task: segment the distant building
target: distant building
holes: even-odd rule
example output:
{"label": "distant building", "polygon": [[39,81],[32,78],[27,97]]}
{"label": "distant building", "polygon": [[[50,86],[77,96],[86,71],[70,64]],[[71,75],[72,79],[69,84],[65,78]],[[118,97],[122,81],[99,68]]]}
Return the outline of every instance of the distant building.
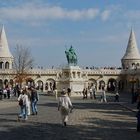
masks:
{"label": "distant building", "polygon": [[[84,87],[85,88],[96,87],[97,91],[101,89],[102,86],[104,86],[106,90],[112,92],[118,90],[118,91],[127,92],[131,91],[131,87],[132,88],[136,89],[140,87],[140,74],[139,76],[140,70],[140,56],[136,41],[135,35],[133,30],[131,29],[130,37],[129,38],[127,48],[125,53],[121,60],[122,64],[122,69],[120,68],[105,68],[83,69],[78,66],[67,66],[60,69],[55,69],[54,67],[51,69],[36,69],[32,68],[28,71],[29,77],[25,80],[23,84],[26,85],[33,85],[39,90],[45,91],[50,93],[54,90],[56,89],[60,91],[64,88],[69,88],[73,91],[71,92],[77,94],[75,95],[81,94],[81,93]],[[7,38],[5,32],[4,27],[3,27],[0,33],[0,87],[3,88],[7,86],[8,85],[12,87],[16,85],[17,84],[15,80],[15,71],[13,68],[13,63],[14,59],[9,49]]]}

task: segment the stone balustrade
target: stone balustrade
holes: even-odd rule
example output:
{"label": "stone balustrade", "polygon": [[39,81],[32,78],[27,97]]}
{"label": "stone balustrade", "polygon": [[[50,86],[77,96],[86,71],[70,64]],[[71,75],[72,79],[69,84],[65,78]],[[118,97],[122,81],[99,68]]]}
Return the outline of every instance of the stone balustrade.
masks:
{"label": "stone balustrade", "polygon": [[[84,74],[99,75],[115,75],[124,74],[128,74],[132,75],[130,74],[134,74],[136,75],[140,73],[140,69],[134,70],[136,69],[121,69],[123,70],[117,69],[81,69],[81,73]],[[53,74],[62,73],[62,69],[30,69],[29,71],[28,69],[28,74]],[[16,71],[12,69],[0,69],[0,74],[16,74]]]}
{"label": "stone balustrade", "polygon": [[116,75],[121,74],[121,71],[123,70],[115,69],[111,70],[113,69],[96,69],[90,70],[92,69],[89,69],[81,71],[84,73],[82,74],[86,74],[99,75]]}

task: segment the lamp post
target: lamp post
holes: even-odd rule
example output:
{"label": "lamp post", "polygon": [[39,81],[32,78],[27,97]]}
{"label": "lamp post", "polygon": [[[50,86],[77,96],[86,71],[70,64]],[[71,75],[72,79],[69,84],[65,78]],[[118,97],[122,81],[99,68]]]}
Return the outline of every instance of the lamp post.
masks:
{"label": "lamp post", "polygon": [[135,65],[135,68],[133,72],[134,72],[132,75],[131,84],[132,82],[131,92],[132,96],[131,101],[132,104],[135,103],[136,99],[135,101],[136,94],[135,91],[135,87],[136,79],[135,78],[137,67]]}
{"label": "lamp post", "polygon": [[132,79],[131,83],[132,83],[131,91],[132,95],[131,103],[133,104],[135,101],[135,81],[136,83],[135,79]]}

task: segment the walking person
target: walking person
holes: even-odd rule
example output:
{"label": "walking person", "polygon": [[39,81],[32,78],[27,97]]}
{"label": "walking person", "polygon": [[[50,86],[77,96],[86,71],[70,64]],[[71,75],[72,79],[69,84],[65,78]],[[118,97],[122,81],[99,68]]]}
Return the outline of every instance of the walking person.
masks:
{"label": "walking person", "polygon": [[27,110],[27,115],[29,116],[31,113],[30,109],[31,107],[31,92],[30,87],[29,89],[27,85],[25,88],[26,89],[26,93],[28,97]]}
{"label": "walking person", "polygon": [[6,99],[7,95],[7,90],[5,88],[3,91],[4,99]]}
{"label": "walking person", "polygon": [[54,91],[56,100],[57,100],[58,96],[58,93],[56,87]]}
{"label": "walking person", "polygon": [[101,100],[101,102],[107,102],[106,97],[105,89],[106,88],[102,87]]}
{"label": "walking person", "polygon": [[58,111],[60,111],[62,122],[62,123],[65,127],[67,124],[69,114],[70,108],[72,111],[73,106],[72,108],[72,104],[70,98],[65,94],[67,94],[65,90],[63,89],[62,93],[61,91],[61,96],[59,97],[58,104]]}
{"label": "walking person", "polygon": [[91,87],[89,90],[90,95],[90,99],[93,99],[93,92]]}
{"label": "walking person", "polygon": [[7,98],[10,99],[10,88],[8,87],[6,88],[7,92]]}
{"label": "walking person", "polygon": [[67,93],[70,98],[71,94],[71,89],[69,88],[68,87],[67,92]]}
{"label": "walking person", "polygon": [[88,88],[86,88],[85,91],[85,97],[87,100],[88,96]]}
{"label": "walking person", "polygon": [[85,93],[86,89],[84,88],[82,92],[83,94],[83,99],[87,98],[85,97]]}
{"label": "walking person", "polygon": [[32,111],[32,115],[37,115],[38,114],[37,103],[39,100],[39,96],[35,88],[33,87],[31,87],[31,105]]}
{"label": "walking person", "polygon": [[18,96],[18,100],[21,111],[18,117],[18,119],[23,118],[25,120],[27,120],[28,119],[27,114],[27,107],[28,101],[28,97],[26,93],[26,91],[24,88],[23,90],[19,97]]}
{"label": "walking person", "polygon": [[113,101],[118,102],[119,102],[119,98],[120,96],[118,92],[116,92],[115,96],[115,100]]}
{"label": "walking person", "polygon": [[18,97],[19,97],[21,93],[21,89],[17,84],[16,89],[16,91],[18,95]]}
{"label": "walking person", "polygon": [[93,96],[95,100],[96,98],[96,86],[94,84],[93,89]]}

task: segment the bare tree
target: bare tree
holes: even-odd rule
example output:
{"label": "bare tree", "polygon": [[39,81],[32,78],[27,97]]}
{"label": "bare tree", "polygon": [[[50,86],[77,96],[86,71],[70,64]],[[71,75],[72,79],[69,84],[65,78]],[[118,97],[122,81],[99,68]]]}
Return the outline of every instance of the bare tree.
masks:
{"label": "bare tree", "polygon": [[22,83],[28,76],[28,70],[31,69],[31,68],[33,65],[34,60],[31,56],[31,54],[29,48],[24,47],[20,45],[17,45],[14,53],[14,67],[16,71],[16,76],[15,78],[16,82],[20,84],[21,86],[22,84]]}

